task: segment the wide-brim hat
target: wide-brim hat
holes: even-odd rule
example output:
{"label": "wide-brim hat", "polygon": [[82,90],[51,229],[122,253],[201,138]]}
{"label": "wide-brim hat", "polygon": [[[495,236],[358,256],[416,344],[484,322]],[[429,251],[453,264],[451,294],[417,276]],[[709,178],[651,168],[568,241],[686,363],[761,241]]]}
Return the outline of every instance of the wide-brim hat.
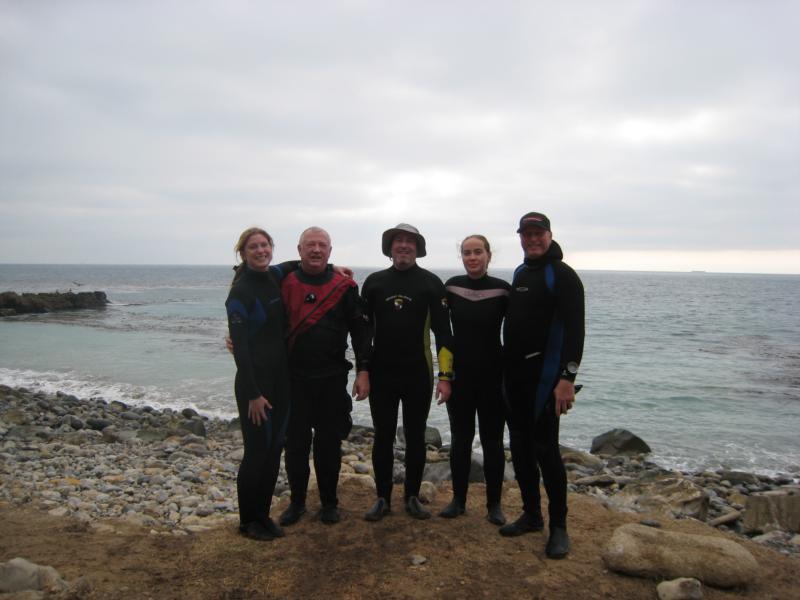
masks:
{"label": "wide-brim hat", "polygon": [[424,257],[426,254],[426,243],[424,238],[414,226],[404,223],[400,223],[396,227],[386,230],[382,236],[382,251],[384,255],[391,258],[391,247],[393,239],[398,233],[405,233],[410,234],[415,237],[417,249],[417,257]]}

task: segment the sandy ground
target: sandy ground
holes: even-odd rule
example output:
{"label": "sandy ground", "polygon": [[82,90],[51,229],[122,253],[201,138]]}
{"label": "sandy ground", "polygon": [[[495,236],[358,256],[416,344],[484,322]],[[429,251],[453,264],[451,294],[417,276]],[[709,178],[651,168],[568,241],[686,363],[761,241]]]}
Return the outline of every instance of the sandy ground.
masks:
{"label": "sandy ground", "polygon": [[[373,499],[373,492],[350,483],[341,485],[340,502],[344,520],[336,526],[325,526],[310,514],[287,531],[287,537],[271,542],[254,542],[240,536],[233,525],[183,537],[155,534],[128,524],[110,521],[116,531],[104,533],[69,520],[52,517],[34,508],[0,504],[0,562],[19,556],[43,565],[53,565],[70,583],[82,577],[87,583],[79,597],[90,599],[157,599],[236,600],[313,598],[338,599],[364,598],[401,599],[465,597],[474,600],[482,598],[573,599],[577,598],[654,599],[656,582],[607,572],[600,557],[603,547],[617,526],[642,519],[643,515],[625,514],[608,510],[592,497],[570,495],[570,530],[574,549],[566,560],[554,561],[544,558],[545,532],[509,539],[501,537],[485,517],[482,485],[471,487],[467,515],[454,520],[415,521],[403,513],[396,489],[394,513],[375,525],[361,518]],[[665,529],[731,537],[749,549],[761,566],[761,577],[748,589],[727,591],[704,587],[704,597],[710,600],[751,598],[764,599],[800,598],[800,560],[690,520],[674,521],[661,517]],[[520,510],[519,492],[513,483],[505,491],[504,505],[508,516],[514,518]],[[442,488],[432,508],[439,511],[449,500],[448,486]],[[428,559],[423,565],[412,565],[411,555],[422,555]]]}

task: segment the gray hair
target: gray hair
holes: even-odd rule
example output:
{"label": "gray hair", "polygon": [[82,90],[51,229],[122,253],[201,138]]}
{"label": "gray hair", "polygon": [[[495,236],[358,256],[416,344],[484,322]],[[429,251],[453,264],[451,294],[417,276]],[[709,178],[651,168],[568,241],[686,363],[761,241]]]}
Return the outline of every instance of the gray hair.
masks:
{"label": "gray hair", "polygon": [[301,233],[299,238],[298,245],[302,245],[306,235],[312,233],[319,233],[323,234],[327,237],[329,246],[331,243],[331,238],[328,232],[322,228],[317,226],[311,226],[306,229]]}

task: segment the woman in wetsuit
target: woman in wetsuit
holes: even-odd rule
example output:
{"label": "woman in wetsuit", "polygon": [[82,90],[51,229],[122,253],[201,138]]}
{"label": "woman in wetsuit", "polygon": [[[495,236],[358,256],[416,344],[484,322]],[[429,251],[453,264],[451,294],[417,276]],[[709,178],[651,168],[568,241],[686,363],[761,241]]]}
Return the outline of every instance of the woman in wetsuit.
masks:
{"label": "woman in wetsuit", "polygon": [[476,413],[478,418],[480,440],[483,450],[487,500],[487,519],[494,524],[503,525],[506,520],[501,507],[501,496],[505,465],[503,438],[505,423],[505,412],[502,396],[502,350],[500,338],[501,325],[506,311],[510,286],[506,281],[487,275],[491,255],[490,244],[483,235],[470,235],[461,242],[461,257],[467,274],[451,278],[445,283],[454,337],[454,370],[453,395],[447,403],[452,438],[450,458],[454,499],[439,513],[442,517],[453,518],[465,513]]}
{"label": "woman in wetsuit", "polygon": [[226,303],[229,329],[237,371],[235,381],[235,393],[244,444],[244,455],[236,478],[240,517],[240,532],[248,538],[265,541],[284,536],[283,530],[269,517],[270,506],[277,479],[289,414],[289,376],[285,339],[285,314],[278,285],[284,271],[279,267],[270,267],[274,243],[271,236],[261,228],[249,228],[242,233],[235,247],[243,262],[238,268]]}

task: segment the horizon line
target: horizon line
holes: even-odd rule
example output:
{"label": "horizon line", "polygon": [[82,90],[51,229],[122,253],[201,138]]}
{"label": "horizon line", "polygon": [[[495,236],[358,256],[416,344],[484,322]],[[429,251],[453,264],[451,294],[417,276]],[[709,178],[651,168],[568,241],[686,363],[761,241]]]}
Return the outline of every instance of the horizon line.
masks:
{"label": "horizon line", "polygon": [[[221,263],[38,263],[34,262],[20,263],[0,262],[0,266],[62,266],[87,267],[224,267],[235,268],[236,265]],[[734,271],[717,271],[694,269],[681,270],[669,269],[620,269],[616,268],[598,269],[574,268],[579,272],[638,273],[692,274],[727,275],[768,275],[799,276],[800,272],[756,272]],[[354,269],[361,269],[384,270],[387,266],[365,265],[342,265]],[[451,267],[419,265],[429,270],[463,270],[463,267]],[[505,267],[496,265],[495,269],[515,270],[516,266]]]}

